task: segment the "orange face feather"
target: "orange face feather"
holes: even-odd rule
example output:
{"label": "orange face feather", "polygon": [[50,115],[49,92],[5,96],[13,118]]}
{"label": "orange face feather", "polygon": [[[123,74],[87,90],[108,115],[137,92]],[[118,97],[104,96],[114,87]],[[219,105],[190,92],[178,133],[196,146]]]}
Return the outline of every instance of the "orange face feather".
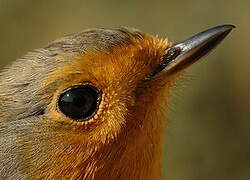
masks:
{"label": "orange face feather", "polygon": [[[156,68],[160,63],[162,57],[168,49],[170,44],[167,40],[163,40],[148,36],[143,39],[133,39],[129,45],[116,47],[109,51],[105,50],[101,51],[92,51],[80,56],[65,64],[60,64],[58,68],[48,76],[43,83],[42,88],[46,89],[49,84],[56,82],[59,84],[56,92],[52,92],[51,99],[47,114],[47,120],[51,121],[60,122],[69,127],[57,135],[71,148],[65,152],[54,152],[59,156],[54,156],[52,162],[63,165],[53,169],[54,174],[63,174],[69,177],[73,176],[80,177],[84,174],[91,177],[100,174],[102,178],[121,176],[119,171],[125,171],[124,175],[129,176],[138,172],[136,169],[145,169],[140,175],[144,177],[148,177],[150,173],[154,178],[157,174],[152,173],[152,167],[156,168],[155,173],[159,174],[160,166],[154,166],[155,156],[159,156],[160,141],[159,136],[160,131],[158,127],[164,127],[162,118],[156,113],[147,112],[151,108],[159,109],[159,105],[157,96],[161,94],[157,89],[164,88],[164,83],[162,82],[157,85],[157,79],[153,82],[144,81]],[[93,117],[86,121],[79,122],[73,121],[58,111],[57,106],[57,100],[59,96],[64,90],[74,86],[86,85],[86,84],[94,86],[101,90],[101,101],[97,111]],[[65,162],[68,164],[74,164],[75,170],[68,171],[69,166],[65,166]],[[153,163],[150,169],[145,168],[144,164],[149,162]],[[150,137],[151,131],[155,131],[154,136]],[[136,166],[132,165],[134,161],[138,162]],[[75,167],[76,156],[78,160]],[[152,147],[157,145],[157,149]],[[96,156],[101,156],[98,158],[93,158]],[[92,170],[89,173],[87,169]],[[124,177],[126,180],[130,177]]]}

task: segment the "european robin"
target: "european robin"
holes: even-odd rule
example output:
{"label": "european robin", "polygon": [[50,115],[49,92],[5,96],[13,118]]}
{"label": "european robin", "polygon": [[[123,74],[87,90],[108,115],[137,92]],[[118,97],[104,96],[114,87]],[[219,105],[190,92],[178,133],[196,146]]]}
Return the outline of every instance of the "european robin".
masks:
{"label": "european robin", "polygon": [[230,25],[221,25],[202,32],[180,43],[172,44],[166,39],[161,39],[131,28],[97,29],[92,29],[64,37],[53,42],[42,48],[31,51],[1,72],[0,84],[0,179],[93,179],[156,180],[162,178],[161,167],[161,161],[164,127],[168,112],[169,96],[176,80],[184,74],[184,70],[209,52],[224,39],[234,26]]}

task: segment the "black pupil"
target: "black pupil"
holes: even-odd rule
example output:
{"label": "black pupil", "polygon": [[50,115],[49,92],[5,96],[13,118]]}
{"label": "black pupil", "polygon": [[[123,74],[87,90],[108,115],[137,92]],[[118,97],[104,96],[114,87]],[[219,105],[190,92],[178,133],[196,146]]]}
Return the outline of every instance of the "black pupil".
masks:
{"label": "black pupil", "polygon": [[83,121],[91,117],[96,111],[98,103],[99,96],[99,92],[95,87],[89,86],[78,86],[80,87],[75,87],[68,90],[62,94],[59,98],[58,106],[62,113],[63,113],[70,118],[75,120],[78,121]]}

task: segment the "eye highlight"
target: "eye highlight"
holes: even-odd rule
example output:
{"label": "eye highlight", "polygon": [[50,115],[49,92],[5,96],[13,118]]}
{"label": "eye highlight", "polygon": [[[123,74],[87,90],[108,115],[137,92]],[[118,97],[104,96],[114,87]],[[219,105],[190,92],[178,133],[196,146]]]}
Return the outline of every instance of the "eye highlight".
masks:
{"label": "eye highlight", "polygon": [[76,86],[69,89],[64,92],[59,96],[58,103],[58,107],[61,112],[66,116],[76,121],[80,122],[85,121],[91,118],[96,112],[98,108],[100,97],[100,92],[96,87],[88,85],[83,85],[85,86]]}

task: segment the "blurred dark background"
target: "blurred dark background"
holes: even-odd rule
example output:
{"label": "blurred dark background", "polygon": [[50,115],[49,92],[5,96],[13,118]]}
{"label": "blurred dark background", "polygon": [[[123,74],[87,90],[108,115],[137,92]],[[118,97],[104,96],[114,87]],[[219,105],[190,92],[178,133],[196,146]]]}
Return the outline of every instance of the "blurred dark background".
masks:
{"label": "blurred dark background", "polygon": [[108,0],[104,1],[98,0],[78,0],[70,1],[64,0],[44,1],[24,0],[0,0],[0,58],[0,68],[24,54],[29,50],[40,47],[61,36],[94,27],[106,27],[131,26],[161,37],[168,37],[172,41],[180,41],[197,32],[216,25],[228,23],[235,24],[237,27],[214,52],[200,62],[190,68],[186,77],[181,80],[173,97],[171,114],[166,133],[166,143],[164,157],[164,167],[165,179],[169,180],[220,180],[224,179],[231,180],[248,180],[250,176],[250,120],[249,116],[250,98],[250,34],[250,0],[209,0],[169,1],[132,0],[122,1]]}

